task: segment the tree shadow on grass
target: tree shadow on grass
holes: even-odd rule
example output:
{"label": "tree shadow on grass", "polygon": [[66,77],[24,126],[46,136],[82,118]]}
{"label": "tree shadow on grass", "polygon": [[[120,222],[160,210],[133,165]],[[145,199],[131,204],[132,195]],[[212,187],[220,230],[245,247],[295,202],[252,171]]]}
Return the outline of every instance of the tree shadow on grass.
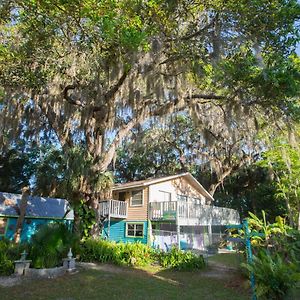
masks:
{"label": "tree shadow on grass", "polygon": [[211,278],[204,275],[207,270],[203,270],[192,272],[185,272],[168,270],[155,267],[148,269],[140,269],[103,264],[94,264],[87,267],[79,267],[79,273],[71,275],[67,274],[53,279],[37,279],[23,282],[19,285],[8,288],[0,288],[1,300],[6,300],[11,299],[20,300],[28,299],[33,300],[38,299],[57,300],[106,299],[124,299],[128,300],[135,299],[196,299],[215,300],[234,299],[239,300],[248,298],[237,289],[230,287],[226,279],[215,278]]}

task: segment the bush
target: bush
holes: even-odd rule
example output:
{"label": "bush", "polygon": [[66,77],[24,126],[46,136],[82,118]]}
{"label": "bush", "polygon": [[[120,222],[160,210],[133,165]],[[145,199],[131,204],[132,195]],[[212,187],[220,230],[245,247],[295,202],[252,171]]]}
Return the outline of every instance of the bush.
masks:
{"label": "bush", "polygon": [[167,252],[160,252],[158,255],[159,261],[161,265],[165,268],[170,268],[178,270],[189,270],[202,269],[205,267],[205,263],[204,259],[202,255],[197,255],[189,251],[184,252],[180,250],[179,251],[176,247],[172,247],[171,251]]}
{"label": "bush", "polygon": [[284,299],[294,287],[296,287],[297,283],[300,279],[300,274],[297,265],[291,262],[286,262],[279,254],[271,255],[266,249],[262,249],[258,252],[258,256],[254,256],[252,264],[243,264],[248,270],[253,273],[255,277],[256,287],[256,292],[258,297],[264,299]]}
{"label": "bush", "polygon": [[13,262],[8,256],[8,252],[9,244],[5,241],[1,240],[0,243],[0,275],[10,275],[13,271],[14,267]]}
{"label": "bush", "polygon": [[145,266],[157,261],[165,268],[171,268],[179,270],[191,270],[204,268],[205,262],[202,256],[198,256],[190,252],[183,252],[174,247],[170,252],[157,252],[148,246],[141,243],[118,243],[110,241],[88,239],[81,244],[80,257],[81,261],[91,262],[112,263],[119,265],[136,266]]}
{"label": "bush", "polygon": [[115,244],[111,242],[103,240],[86,239],[81,245],[80,250],[80,259],[81,261],[90,262],[104,262],[102,263],[110,262],[114,262],[114,256],[115,258],[114,250]]}
{"label": "bush", "polygon": [[14,271],[14,261],[19,259],[22,252],[27,248],[27,244],[17,245],[15,244],[9,241],[10,240],[2,239],[4,240],[0,240],[0,275],[9,275],[13,273]]}
{"label": "bush", "polygon": [[139,243],[117,243],[110,241],[102,240],[98,240],[88,239],[82,243],[80,253],[80,259],[83,261],[93,261],[105,263],[112,263],[120,265],[137,266],[143,266],[149,264],[153,261],[153,255],[154,251],[149,246]]}
{"label": "bush", "polygon": [[68,228],[64,223],[52,223],[50,224],[46,224],[41,226],[37,232],[32,236],[30,244],[29,257],[32,261],[33,267],[38,268],[49,268],[58,266],[62,264],[62,259],[66,257],[70,247],[74,251],[72,252],[76,253],[76,246],[79,242],[79,240]]}

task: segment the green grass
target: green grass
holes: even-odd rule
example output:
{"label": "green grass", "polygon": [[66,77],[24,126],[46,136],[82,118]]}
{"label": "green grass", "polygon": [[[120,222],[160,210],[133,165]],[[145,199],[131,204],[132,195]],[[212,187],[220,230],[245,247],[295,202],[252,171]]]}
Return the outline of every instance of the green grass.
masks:
{"label": "green grass", "polygon": [[100,270],[80,270],[78,274],[67,275],[53,279],[37,279],[25,282],[20,285],[12,287],[0,288],[1,300],[36,299],[58,300],[103,299],[125,299],[129,300],[134,299],[178,299],[182,300],[186,299],[225,300],[238,300],[249,299],[249,294],[239,287],[242,283],[238,277],[235,282],[224,279],[204,277],[203,274],[207,271],[190,272],[178,272],[165,270],[157,268],[144,270],[137,270],[125,268],[120,268],[118,272],[111,273]]}
{"label": "green grass", "polygon": [[238,253],[223,253],[221,254],[217,254],[208,258],[208,262],[212,262],[216,263],[229,267],[233,268],[238,269],[240,268],[240,264],[243,262],[243,258],[242,254]]}

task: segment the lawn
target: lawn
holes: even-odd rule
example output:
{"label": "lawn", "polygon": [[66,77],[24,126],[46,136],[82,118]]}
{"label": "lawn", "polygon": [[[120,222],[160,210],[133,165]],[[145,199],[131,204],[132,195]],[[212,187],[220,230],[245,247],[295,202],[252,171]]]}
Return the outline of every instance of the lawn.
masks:
{"label": "lawn", "polygon": [[221,278],[223,277],[210,277],[208,270],[193,272],[177,272],[155,268],[144,270],[111,267],[113,271],[86,269],[82,269],[77,274],[67,275],[53,279],[45,279],[27,280],[13,287],[0,287],[1,300],[36,299],[76,300],[83,299],[125,299],[129,300],[134,299],[178,299],[182,300],[187,299],[224,300],[228,299],[232,300],[236,299],[238,300],[249,299],[249,294],[240,286],[244,285],[239,277]]}
{"label": "lawn", "polygon": [[210,257],[208,258],[208,262],[211,262],[223,265],[227,267],[238,269],[240,269],[240,265],[243,261],[244,262],[243,254],[239,253],[221,253],[223,254],[218,254]]}

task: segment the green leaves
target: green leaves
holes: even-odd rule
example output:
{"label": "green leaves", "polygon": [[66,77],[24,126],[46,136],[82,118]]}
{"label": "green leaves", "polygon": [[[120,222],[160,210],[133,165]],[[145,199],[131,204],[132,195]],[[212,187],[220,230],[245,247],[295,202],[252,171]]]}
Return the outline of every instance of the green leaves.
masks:
{"label": "green leaves", "polygon": [[80,221],[80,227],[79,225],[80,235],[82,240],[85,240],[90,237],[90,232],[96,223],[96,212],[83,200],[82,199],[78,205],[78,203],[74,205],[74,208],[79,217]]}
{"label": "green leaves", "polygon": [[261,299],[283,299],[287,296],[291,289],[295,287],[300,278],[300,274],[297,266],[293,263],[284,261],[280,255],[276,254],[272,256],[267,250],[263,249],[253,258],[253,264],[244,264],[242,265],[255,275],[256,288],[257,296]]}
{"label": "green leaves", "polygon": [[[267,222],[265,211],[261,213],[264,218],[260,219],[252,213],[249,213],[249,228],[251,231],[251,242],[255,255],[251,264],[242,264],[246,269],[254,274],[255,279],[257,296],[262,299],[286,299],[291,289],[295,287],[300,277],[300,262],[298,258],[300,254],[299,233],[295,230],[285,224],[285,220],[281,216],[276,217],[276,222],[272,224]],[[257,233],[263,233],[263,237],[257,237]]]}
{"label": "green leaves", "polygon": [[92,262],[113,263],[118,265],[135,266],[142,266],[149,265],[154,259],[155,255],[154,250],[150,247],[141,243],[116,243],[112,241],[88,239],[81,244],[81,250],[80,259],[83,261]]}
{"label": "green leaves", "polygon": [[158,253],[158,258],[161,265],[165,268],[169,268],[177,270],[186,270],[190,271],[193,270],[202,269],[206,266],[204,259],[202,255],[197,255],[189,251],[182,251],[175,247],[172,247],[170,251],[166,252],[162,252]]}
{"label": "green leaves", "polygon": [[277,197],[282,199],[286,201],[287,208],[289,213],[290,222],[293,224],[298,214],[298,207],[300,199],[300,156],[298,148],[293,146],[282,136],[276,139],[273,146],[270,150],[264,152],[263,156],[263,160],[258,163],[261,165],[269,168],[275,176],[275,180],[274,184],[276,188],[276,193]]}
{"label": "green leaves", "polygon": [[190,270],[201,269],[205,267],[205,262],[203,256],[198,256],[190,252],[184,252],[179,250],[174,247],[168,252],[158,252],[148,246],[141,243],[123,243],[121,242],[117,243],[110,241],[88,239],[82,243],[80,258],[82,261],[93,262],[114,263],[119,265],[136,266],[144,266],[158,260],[162,267],[167,268],[172,268],[178,270]]}
{"label": "green leaves", "polygon": [[72,252],[76,253],[76,246],[78,243],[78,239],[70,230],[66,224],[62,223],[52,223],[50,224],[46,224],[41,226],[36,233],[32,236],[29,247],[29,256],[32,261],[33,266],[36,268],[49,268],[62,265],[62,259],[66,257],[70,247],[74,251]]}

